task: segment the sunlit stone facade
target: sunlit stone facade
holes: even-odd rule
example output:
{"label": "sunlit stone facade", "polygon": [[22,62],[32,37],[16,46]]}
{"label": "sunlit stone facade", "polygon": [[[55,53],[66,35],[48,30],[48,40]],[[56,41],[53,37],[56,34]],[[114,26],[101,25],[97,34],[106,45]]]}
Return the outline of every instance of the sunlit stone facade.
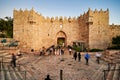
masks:
{"label": "sunlit stone facade", "polygon": [[36,50],[37,50],[43,46],[47,48],[51,46],[52,45],[63,44],[63,42],[65,46],[74,44],[72,43],[75,42],[82,42],[86,48],[91,48],[89,49],[95,48],[104,49],[108,46],[110,45],[112,37],[114,37],[118,35],[120,35],[120,25],[109,25],[109,10],[103,11],[102,9],[99,11],[96,10],[96,8],[93,12],[90,8],[86,13],[77,17],[68,17],[70,18],[59,16],[61,17],[50,17],[52,18],[42,16],[42,15],[35,12],[34,9],[28,10],[23,10],[19,9],[21,10],[14,10],[13,17],[14,15],[14,20],[13,35],[14,39],[19,40],[20,42],[20,47],[32,48]]}

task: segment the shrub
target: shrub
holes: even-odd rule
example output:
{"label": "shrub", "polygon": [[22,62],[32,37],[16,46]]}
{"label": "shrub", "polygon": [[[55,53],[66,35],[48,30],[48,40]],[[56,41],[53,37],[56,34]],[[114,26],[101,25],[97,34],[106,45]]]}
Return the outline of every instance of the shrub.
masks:
{"label": "shrub", "polygon": [[115,36],[117,37],[113,37],[112,40],[112,46],[111,46],[106,49],[111,49],[120,50],[120,36]]}
{"label": "shrub", "polygon": [[102,51],[104,50],[98,49],[91,49],[90,52],[97,52]]}
{"label": "shrub", "polygon": [[76,51],[80,52],[81,50],[81,46],[73,46],[73,49]]}
{"label": "shrub", "polygon": [[114,46],[106,48],[110,50],[111,49],[120,50],[120,46]]}
{"label": "shrub", "polygon": [[113,37],[112,40],[112,44],[117,45],[115,46],[120,46],[120,36],[115,36],[117,37]]}
{"label": "shrub", "polygon": [[71,48],[72,50],[73,47],[69,45],[68,44],[68,48]]}

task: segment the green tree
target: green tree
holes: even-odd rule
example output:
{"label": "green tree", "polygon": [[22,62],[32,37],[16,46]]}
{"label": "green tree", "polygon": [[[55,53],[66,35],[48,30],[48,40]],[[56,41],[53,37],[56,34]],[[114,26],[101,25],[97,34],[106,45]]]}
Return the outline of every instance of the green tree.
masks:
{"label": "green tree", "polygon": [[5,17],[4,19],[0,18],[0,30],[1,34],[0,32],[0,37],[8,37],[12,38],[13,36],[13,19],[10,17]]}
{"label": "green tree", "polygon": [[112,40],[112,44],[118,46],[120,46],[120,36],[115,36],[117,37],[113,37]]}

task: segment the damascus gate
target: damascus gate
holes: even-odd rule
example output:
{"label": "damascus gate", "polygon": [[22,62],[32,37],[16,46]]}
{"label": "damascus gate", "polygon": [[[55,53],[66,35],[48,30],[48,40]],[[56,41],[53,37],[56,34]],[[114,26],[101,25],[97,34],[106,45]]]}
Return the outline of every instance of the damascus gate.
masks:
{"label": "damascus gate", "polygon": [[53,45],[62,45],[66,46],[70,45],[77,44],[81,45],[87,48],[94,49],[92,48],[104,49],[108,47],[110,44],[113,36],[114,37],[120,35],[120,25],[113,25],[115,24],[109,25],[109,11],[108,9],[104,11],[103,9],[99,10],[95,9],[94,11],[89,8],[88,11],[83,14],[79,15],[75,15],[79,17],[72,17],[70,16],[69,18],[60,16],[52,17],[45,17],[38,13],[33,10],[35,9],[27,10],[14,10],[13,17],[14,15],[13,32],[13,38],[16,40],[20,41],[20,46],[22,47],[31,48],[37,50],[44,46],[45,47],[47,48]]}

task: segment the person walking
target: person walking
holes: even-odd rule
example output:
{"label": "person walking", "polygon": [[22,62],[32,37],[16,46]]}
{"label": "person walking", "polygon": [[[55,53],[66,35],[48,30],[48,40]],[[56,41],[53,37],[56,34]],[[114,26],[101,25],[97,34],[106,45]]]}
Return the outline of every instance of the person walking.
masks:
{"label": "person walking", "polygon": [[71,55],[72,51],[71,47],[70,49],[69,47],[69,55]]}
{"label": "person walking", "polygon": [[74,56],[75,62],[77,58],[77,52],[75,50]]}
{"label": "person walking", "polygon": [[101,54],[97,52],[96,55],[96,60],[99,65],[100,61]]}
{"label": "person walking", "polygon": [[78,60],[80,63],[81,59],[81,54],[82,53],[78,52]]}
{"label": "person walking", "polygon": [[86,63],[86,65],[89,65],[89,60],[90,56],[87,52],[84,57],[85,57]]}
{"label": "person walking", "polygon": [[13,52],[12,55],[11,66],[16,67],[16,59],[17,61],[16,56]]}
{"label": "person walking", "polygon": [[42,51],[40,47],[39,54],[40,57],[42,55]]}

